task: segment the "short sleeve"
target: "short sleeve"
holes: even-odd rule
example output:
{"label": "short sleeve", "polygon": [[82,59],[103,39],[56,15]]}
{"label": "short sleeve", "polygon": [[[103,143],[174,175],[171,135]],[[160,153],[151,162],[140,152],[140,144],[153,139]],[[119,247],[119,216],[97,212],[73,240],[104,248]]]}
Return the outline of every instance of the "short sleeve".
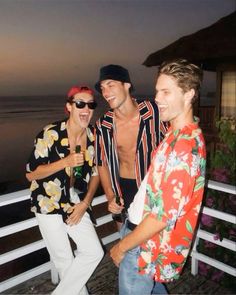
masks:
{"label": "short sleeve", "polygon": [[180,140],[172,151],[165,157],[161,167],[157,165],[155,165],[155,161],[160,163],[160,155],[157,154],[154,160],[154,164],[149,174],[150,175],[148,181],[147,192],[149,196],[149,213],[158,220],[167,224],[167,230],[173,229],[178,218],[185,214],[189,204],[192,200],[193,195],[199,170],[200,157],[192,153],[193,149],[190,142]]}
{"label": "short sleeve", "polygon": [[34,142],[34,146],[28,161],[26,168],[27,172],[31,172],[35,170],[39,165],[41,165],[49,163],[49,154],[54,143],[59,137],[58,132],[55,130],[49,128],[53,125],[49,125],[49,126],[44,128],[44,130],[39,133],[36,137]]}

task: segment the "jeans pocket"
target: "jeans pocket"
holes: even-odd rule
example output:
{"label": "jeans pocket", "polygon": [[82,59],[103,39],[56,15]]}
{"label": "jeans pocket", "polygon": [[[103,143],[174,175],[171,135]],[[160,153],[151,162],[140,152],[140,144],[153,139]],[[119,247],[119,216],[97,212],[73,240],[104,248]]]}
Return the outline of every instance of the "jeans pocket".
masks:
{"label": "jeans pocket", "polygon": [[132,255],[136,255],[138,257],[140,253],[140,246],[137,246],[127,251],[127,253],[130,253]]}

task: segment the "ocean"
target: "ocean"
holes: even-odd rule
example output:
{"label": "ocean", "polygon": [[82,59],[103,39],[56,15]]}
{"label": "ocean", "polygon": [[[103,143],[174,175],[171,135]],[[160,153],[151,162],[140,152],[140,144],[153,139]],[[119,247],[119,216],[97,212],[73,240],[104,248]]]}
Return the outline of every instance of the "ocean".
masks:
{"label": "ocean", "polygon": [[[25,166],[28,158],[33,146],[34,139],[38,132],[47,124],[65,118],[64,108],[65,104],[65,97],[61,95],[53,95],[49,96],[28,96],[0,97],[0,195],[26,188],[30,185],[25,178]],[[91,122],[93,124],[108,108],[105,102],[99,96],[97,99],[98,105]]]}
{"label": "ocean", "polygon": [[[0,97],[0,195],[10,192],[16,191],[30,186],[25,177],[25,166],[33,146],[34,139],[38,132],[47,124],[64,118],[65,116],[64,110],[65,102],[65,96],[59,95],[50,95],[46,96],[18,96]],[[96,99],[98,103],[98,106],[91,121],[92,125],[108,108],[108,106],[103,98],[97,95]],[[213,105],[213,96],[201,98],[201,105]],[[152,96],[136,95],[140,100]]]}

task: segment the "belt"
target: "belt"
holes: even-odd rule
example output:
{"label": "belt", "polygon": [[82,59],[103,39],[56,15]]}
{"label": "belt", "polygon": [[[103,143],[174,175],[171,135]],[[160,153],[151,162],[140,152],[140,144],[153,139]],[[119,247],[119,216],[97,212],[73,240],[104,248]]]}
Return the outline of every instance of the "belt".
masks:
{"label": "belt", "polygon": [[131,231],[135,229],[137,225],[135,224],[134,224],[128,220],[127,221],[127,225],[128,229],[132,230]]}

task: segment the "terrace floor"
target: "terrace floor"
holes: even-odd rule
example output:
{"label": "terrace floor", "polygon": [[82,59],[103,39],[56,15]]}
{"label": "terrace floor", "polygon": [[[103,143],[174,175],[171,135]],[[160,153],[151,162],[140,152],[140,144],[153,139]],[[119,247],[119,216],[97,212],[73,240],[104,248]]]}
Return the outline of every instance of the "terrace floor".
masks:
{"label": "terrace floor", "polygon": [[[236,289],[235,291],[228,289],[226,289],[215,283],[211,281],[207,280],[203,276],[199,275],[193,276],[190,272],[190,265],[187,264],[183,272],[181,278],[177,281],[166,285],[170,294],[215,294],[213,295],[222,294],[236,294]],[[113,264],[109,255],[109,249],[111,245],[106,247],[107,253],[89,281],[87,285],[89,291],[91,295],[114,295],[118,294],[118,287],[117,283],[118,275],[118,268]],[[0,294],[50,294],[56,286],[52,284],[50,276],[50,272],[47,272],[15,287],[7,290]]]}

